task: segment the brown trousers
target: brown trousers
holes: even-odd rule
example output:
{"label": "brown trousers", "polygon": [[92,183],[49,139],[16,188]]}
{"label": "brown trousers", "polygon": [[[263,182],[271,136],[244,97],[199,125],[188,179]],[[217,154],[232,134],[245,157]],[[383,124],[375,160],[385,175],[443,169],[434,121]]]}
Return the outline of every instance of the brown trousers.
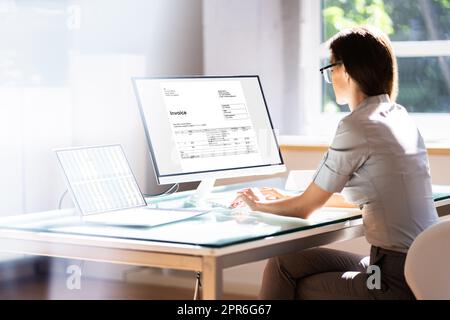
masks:
{"label": "brown trousers", "polygon": [[[264,271],[263,280],[259,298],[264,300],[275,299],[408,299],[414,299],[414,295],[409,288],[404,277],[404,266],[406,254],[371,246],[371,255],[366,257],[347,252],[323,248],[312,248],[293,254],[278,257],[270,259]],[[379,267],[381,272],[381,289],[370,289],[366,282],[373,272],[367,273],[368,265],[375,265]]]}

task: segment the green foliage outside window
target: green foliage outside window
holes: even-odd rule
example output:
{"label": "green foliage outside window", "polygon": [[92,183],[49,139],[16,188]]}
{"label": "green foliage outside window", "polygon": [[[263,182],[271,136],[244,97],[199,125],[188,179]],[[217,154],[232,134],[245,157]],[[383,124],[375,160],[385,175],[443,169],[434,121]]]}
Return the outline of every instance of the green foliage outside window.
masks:
{"label": "green foliage outside window", "polygon": [[[323,34],[323,42],[342,29],[359,25],[370,25],[378,27],[388,35],[392,41],[409,41],[450,40],[450,0],[322,0]],[[400,87],[398,101],[412,112],[450,113],[450,57],[438,57],[398,58]],[[331,86],[324,86],[324,112],[349,111],[334,104],[334,98]]]}

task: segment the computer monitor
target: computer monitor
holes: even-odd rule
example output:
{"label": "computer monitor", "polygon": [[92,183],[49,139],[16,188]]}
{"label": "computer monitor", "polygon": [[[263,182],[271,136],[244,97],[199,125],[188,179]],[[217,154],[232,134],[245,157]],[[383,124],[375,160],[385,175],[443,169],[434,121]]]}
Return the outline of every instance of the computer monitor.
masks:
{"label": "computer monitor", "polygon": [[217,178],[223,178],[278,173],[286,170],[279,148],[259,78],[258,76],[200,76],[194,77],[134,78],[132,80],[150,151],[156,178],[159,184],[177,183],[202,180],[195,197],[202,198],[210,192]]}

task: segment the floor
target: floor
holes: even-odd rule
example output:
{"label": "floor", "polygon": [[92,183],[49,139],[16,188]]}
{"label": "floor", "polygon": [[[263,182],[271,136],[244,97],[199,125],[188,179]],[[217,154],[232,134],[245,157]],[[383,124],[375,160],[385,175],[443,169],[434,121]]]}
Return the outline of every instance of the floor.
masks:
{"label": "floor", "polygon": [[[66,277],[54,276],[50,278],[43,276],[35,276],[31,277],[26,277],[19,280],[0,281],[0,300],[18,299],[23,300],[40,300],[45,299],[68,300],[77,300],[81,299],[86,300],[130,300],[188,300],[193,299],[194,290],[182,288],[173,288],[143,284],[128,283],[117,281],[89,279],[83,279],[82,285],[80,289],[69,290],[66,285]],[[242,300],[255,299],[256,297],[232,294],[224,294],[223,300]]]}

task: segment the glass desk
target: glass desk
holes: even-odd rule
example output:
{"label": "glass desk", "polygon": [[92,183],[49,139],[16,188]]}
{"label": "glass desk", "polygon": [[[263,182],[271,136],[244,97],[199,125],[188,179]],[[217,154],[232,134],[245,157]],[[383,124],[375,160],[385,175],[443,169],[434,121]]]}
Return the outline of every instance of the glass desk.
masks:
{"label": "glass desk", "polygon": [[209,248],[221,248],[271,237],[306,230],[357,219],[361,217],[360,211],[355,209],[327,208],[313,213],[311,217],[306,220],[298,218],[284,217],[264,213],[215,208],[200,215],[186,219],[152,227],[144,226],[121,226],[105,225],[98,223],[83,222],[73,209],[57,210],[39,213],[35,213],[0,219],[0,228],[4,230],[18,230],[39,233],[78,235],[120,239],[169,243]]}
{"label": "glass desk", "polygon": [[[1,251],[125,264],[196,271],[202,272],[203,299],[217,299],[221,297],[222,289],[222,272],[224,268],[235,266],[334,242],[350,239],[364,235],[360,209],[323,208],[315,212],[307,220],[296,218],[283,217],[259,212],[251,212],[218,208],[212,208],[203,214],[181,221],[154,227],[120,227],[83,223],[73,209],[57,210],[0,218],[0,247]],[[177,207],[192,192],[182,192],[169,196],[147,199],[149,207],[170,208]],[[242,185],[215,188],[217,193],[230,192],[232,196]],[[276,180],[258,182],[263,185],[277,185]]]}

